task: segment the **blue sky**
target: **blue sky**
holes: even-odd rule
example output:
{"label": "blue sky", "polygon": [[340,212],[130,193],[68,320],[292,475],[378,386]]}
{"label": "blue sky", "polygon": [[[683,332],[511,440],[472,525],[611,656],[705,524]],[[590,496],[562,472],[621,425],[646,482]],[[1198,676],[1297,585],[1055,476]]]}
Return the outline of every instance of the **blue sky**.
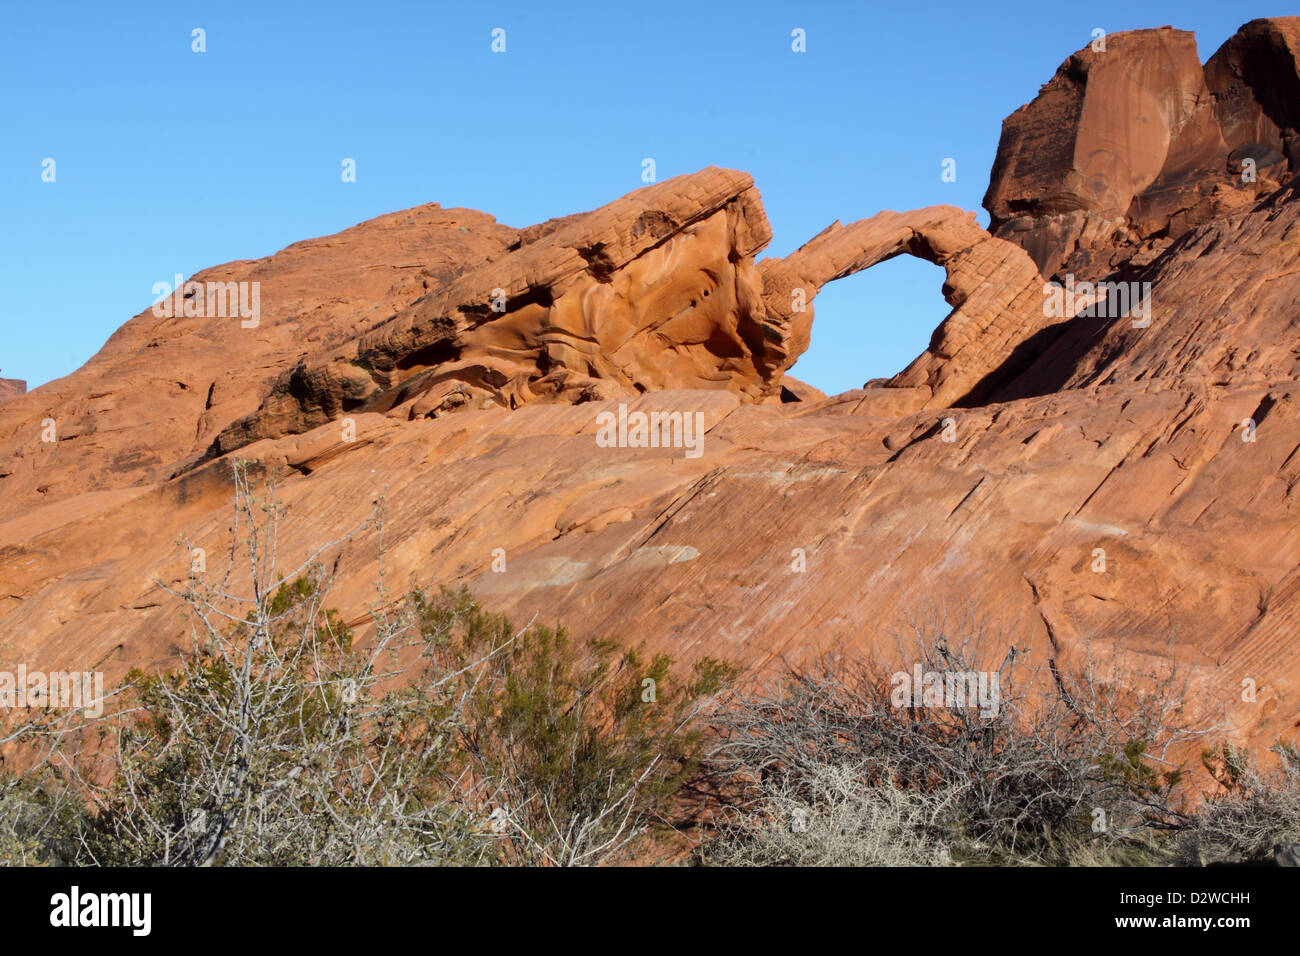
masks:
{"label": "blue sky", "polygon": [[[234,259],[265,256],[299,239],[328,234],[381,214],[427,202],[478,208],[515,227],[594,207],[640,186],[643,157],[655,158],[659,180],[714,164],[748,170],[762,193],[775,237],[765,254],[784,255],[831,222],[944,202],[979,212],[1003,117],[1030,99],[1070,53],[1088,43],[1095,26],[1111,31],[1169,24],[1197,32],[1202,61],[1251,17],[1280,13],[1209,2],[1096,3],[1083,10],[1054,3],[705,2],[351,3],[96,3],[5,3],[0,35],[0,374],[38,385],[78,368],[122,323],[152,302],[152,284]],[[827,287],[818,298],[812,344],[793,374],[831,393],[897,372],[921,349],[946,310],[937,266],[903,257]],[[357,182],[340,181],[344,157],[357,159]],[[207,53],[191,52],[192,29],[205,29]],[[941,182],[941,162],[956,159],[957,182]],[[491,31],[506,29],[506,53],[493,54]],[[791,52],[794,28],[806,30],[807,53]],[[42,160],[56,160],[56,182],[41,182]]]}

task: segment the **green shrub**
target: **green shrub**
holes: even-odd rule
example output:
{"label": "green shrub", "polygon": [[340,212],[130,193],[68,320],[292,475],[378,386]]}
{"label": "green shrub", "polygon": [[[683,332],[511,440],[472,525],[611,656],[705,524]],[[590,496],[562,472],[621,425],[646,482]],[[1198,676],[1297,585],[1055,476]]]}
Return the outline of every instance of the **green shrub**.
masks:
{"label": "green shrub", "polygon": [[570,865],[626,859],[628,848],[666,820],[673,800],[699,771],[703,753],[703,733],[698,718],[736,673],[732,666],[709,658],[698,661],[687,675],[678,677],[667,654],[646,658],[641,651],[609,640],[577,642],[564,629],[533,625],[513,634],[504,622],[480,612],[466,593],[446,594],[433,606],[422,593],[415,596],[424,620],[441,629],[449,613],[461,613],[469,623],[460,642],[447,649],[452,666],[482,660],[466,700],[460,742],[473,762],[479,796],[492,810],[497,831],[503,836],[503,860],[514,863]]}

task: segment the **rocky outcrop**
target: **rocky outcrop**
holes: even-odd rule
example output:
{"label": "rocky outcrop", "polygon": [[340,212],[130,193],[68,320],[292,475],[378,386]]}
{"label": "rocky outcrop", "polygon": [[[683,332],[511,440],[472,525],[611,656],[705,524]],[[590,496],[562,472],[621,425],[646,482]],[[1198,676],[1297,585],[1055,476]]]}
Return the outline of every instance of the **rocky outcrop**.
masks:
{"label": "rocky outcrop", "polygon": [[[0,419],[0,467],[5,493],[0,496],[0,518],[88,491],[114,491],[162,480],[199,455],[232,422],[254,411],[282,372],[310,353],[347,341],[490,258],[503,254],[520,234],[480,212],[431,204],[376,218],[332,236],[298,242],[268,258],[228,263],[193,275],[194,282],[259,282],[261,315],[255,326],[245,327],[240,319],[183,314],[159,317],[150,306],[118,329],[88,363],[74,372],[6,403]],[[43,441],[46,419],[53,419],[55,442]]]}
{"label": "rocky outcrop", "polygon": [[535,403],[573,404],[672,388],[724,389],[749,404],[781,397],[784,373],[809,346],[814,299],[822,286],[905,252],[945,267],[944,294],[955,309],[937,330],[930,349],[889,385],[912,390],[919,404],[942,406],[971,401],[1022,340],[1046,325],[1039,275],[1023,249],[985,233],[971,214],[948,206],[903,213],[888,212],[844,226],[836,222],[789,257],[753,262],[772,236],[757,192],[746,173],[709,169],[639,190],[594,212],[526,229],[504,254],[471,270],[343,346],[302,361],[281,376],[256,412],[222,430],[201,460],[221,457],[255,440],[308,430],[343,414],[377,413],[410,420],[478,407],[516,408]]}
{"label": "rocky outcrop", "polygon": [[1131,274],[1135,292],[1144,286],[1149,290],[1145,319],[1082,316],[1055,326],[1031,362],[1001,381],[989,399],[999,401],[1126,383],[1159,389],[1169,382],[1211,382],[1217,385],[1300,381],[1300,291],[1295,280],[1300,271],[1300,177],[1253,208],[1218,217],[1186,233],[1150,265]]}
{"label": "rocky outcrop", "polygon": [[433,417],[467,407],[515,408],[537,402],[570,404],[664,388],[718,388],[758,402],[780,388],[781,373],[798,357],[765,316],[753,256],[771,240],[770,228],[750,176],[729,170],[710,169],[647,187],[591,213],[567,217],[524,230],[501,252],[339,347],[309,357],[281,375],[257,411],[217,434],[207,457],[219,456],[260,438],[305,431],[342,413],[381,413],[405,419]]}
{"label": "rocky outcrop", "polygon": [[1300,47],[1300,17],[1255,20],[1245,25],[1214,54],[1205,66],[1206,82],[1213,93],[1214,111],[1227,147],[1236,152],[1257,157],[1257,165],[1275,178],[1283,158],[1292,173],[1300,171]]}
{"label": "rocky outcrop", "polygon": [[12,398],[25,394],[27,390],[27,385],[25,381],[16,379],[8,379],[0,378],[0,404]]}
{"label": "rocky outcrop", "polygon": [[1067,59],[1035,100],[1005,120],[985,204],[994,234],[1024,246],[1045,277],[1097,280],[1127,266],[1146,266],[1177,237],[1198,224],[1253,204],[1296,172],[1296,55],[1300,18],[1292,17],[1249,22],[1202,68],[1193,34],[1167,27],[1117,34],[1095,42]]}

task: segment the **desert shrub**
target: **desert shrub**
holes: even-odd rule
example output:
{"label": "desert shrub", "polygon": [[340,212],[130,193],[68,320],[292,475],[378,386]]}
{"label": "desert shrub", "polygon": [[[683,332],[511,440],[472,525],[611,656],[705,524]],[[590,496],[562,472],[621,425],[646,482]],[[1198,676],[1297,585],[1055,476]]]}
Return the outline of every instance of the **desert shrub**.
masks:
{"label": "desert shrub", "polygon": [[952,862],[948,847],[940,841],[935,824],[942,813],[948,794],[899,788],[863,786],[859,769],[843,765],[808,764],[796,781],[785,775],[770,775],[758,782],[758,790],[747,810],[727,810],[717,835],[698,849],[697,860],[709,866],[914,866],[945,865]]}
{"label": "desert shrub", "polygon": [[0,866],[41,866],[62,864],[71,854],[71,847],[67,844],[66,836],[72,829],[78,808],[60,797],[68,791],[61,789],[46,790],[32,775],[6,773],[0,777]]}
{"label": "desert shrub", "polygon": [[1203,764],[1220,786],[1178,833],[1177,848],[1180,862],[1189,865],[1231,862],[1262,862],[1270,860],[1275,844],[1300,842],[1300,751],[1292,744],[1281,742],[1272,748],[1278,759],[1278,766],[1266,770],[1246,751],[1224,744],[1206,750],[1202,756]]}
{"label": "desert shrub", "polygon": [[[1150,831],[1185,825],[1183,773],[1171,756],[1205,730],[1191,728],[1182,707],[1182,676],[1167,667],[1140,676],[1132,662],[1114,659],[1106,669],[1090,658],[1067,674],[1054,663],[1032,668],[1020,663],[1018,650],[994,654],[1008,645],[971,614],[953,621],[938,612],[897,639],[892,659],[826,660],[811,668],[794,668],[776,684],[738,695],[734,705],[716,718],[720,737],[712,753],[712,768],[733,781],[718,838],[724,845],[702,853],[701,859],[764,859],[777,847],[790,858],[845,862],[882,858],[876,847],[892,832],[913,859],[923,859],[933,846],[947,846],[953,861],[980,863],[1064,863],[1091,860],[1154,861]],[[919,706],[891,675],[916,673],[982,673],[997,680],[997,706],[982,714],[978,706]],[[774,844],[771,827],[754,826],[752,820],[787,820],[791,804],[803,807],[811,819],[836,819],[857,802],[868,808],[888,808],[895,816],[854,813],[884,830],[848,826],[830,841],[807,827],[819,845],[796,854],[788,845],[801,837],[793,832]]]}
{"label": "desert shrub", "polygon": [[76,775],[89,807],[77,834],[77,862],[108,865],[243,865],[445,863],[479,863],[491,852],[491,836],[479,833],[451,792],[466,760],[453,746],[464,689],[457,676],[438,671],[436,649],[457,622],[449,618],[441,631],[422,629],[410,601],[382,601],[370,617],[374,637],[360,648],[336,611],[325,606],[330,581],[319,555],[340,542],[327,543],[285,579],[275,565],[278,510],[273,493],[259,500],[243,468],[236,468],[236,550],[246,559],[248,596],[239,596],[229,571],[212,584],[195,577],[182,593],[192,624],[192,645],[173,670],[151,674],[131,672],[119,692],[120,707],[85,730]]}
{"label": "desert shrub", "polygon": [[[503,861],[517,864],[578,865],[631,859],[628,850],[655,827],[667,825],[669,808],[684,786],[696,776],[704,753],[700,717],[735,673],[733,667],[709,658],[699,660],[687,674],[678,677],[667,654],[646,658],[638,648],[625,648],[611,640],[575,642],[563,628],[533,627],[506,642],[507,629],[471,628],[453,650],[452,666],[479,659],[464,709],[459,741],[473,765],[478,798],[490,811],[495,831],[502,836]],[[442,595],[441,610],[427,606],[423,594],[416,594],[425,618],[439,628],[448,608],[463,607],[469,596]]]}
{"label": "desert shrub", "polygon": [[69,783],[63,747],[66,739],[77,731],[83,715],[41,706],[4,711],[0,718],[0,866],[35,866],[62,865],[74,856],[73,836],[84,812],[84,806]]}

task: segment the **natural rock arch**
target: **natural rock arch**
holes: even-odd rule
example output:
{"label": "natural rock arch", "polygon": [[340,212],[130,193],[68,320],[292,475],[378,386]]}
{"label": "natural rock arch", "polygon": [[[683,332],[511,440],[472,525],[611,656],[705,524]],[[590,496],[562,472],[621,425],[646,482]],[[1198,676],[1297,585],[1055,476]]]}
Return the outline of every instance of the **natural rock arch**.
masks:
{"label": "natural rock arch", "polygon": [[935,206],[904,213],[889,211],[843,226],[837,221],[785,258],[764,260],[757,265],[763,281],[763,300],[771,332],[783,341],[791,363],[808,347],[813,317],[811,301],[826,283],[848,276],[904,253],[929,261],[945,269],[944,297],[954,309],[934,331],[929,348],[889,382],[889,386],[919,388],[926,407],[946,407],[958,404],[1023,342],[1049,324],[1043,309],[1042,281],[1032,259],[1021,247],[992,236],[977,224],[973,214],[951,206]]}

